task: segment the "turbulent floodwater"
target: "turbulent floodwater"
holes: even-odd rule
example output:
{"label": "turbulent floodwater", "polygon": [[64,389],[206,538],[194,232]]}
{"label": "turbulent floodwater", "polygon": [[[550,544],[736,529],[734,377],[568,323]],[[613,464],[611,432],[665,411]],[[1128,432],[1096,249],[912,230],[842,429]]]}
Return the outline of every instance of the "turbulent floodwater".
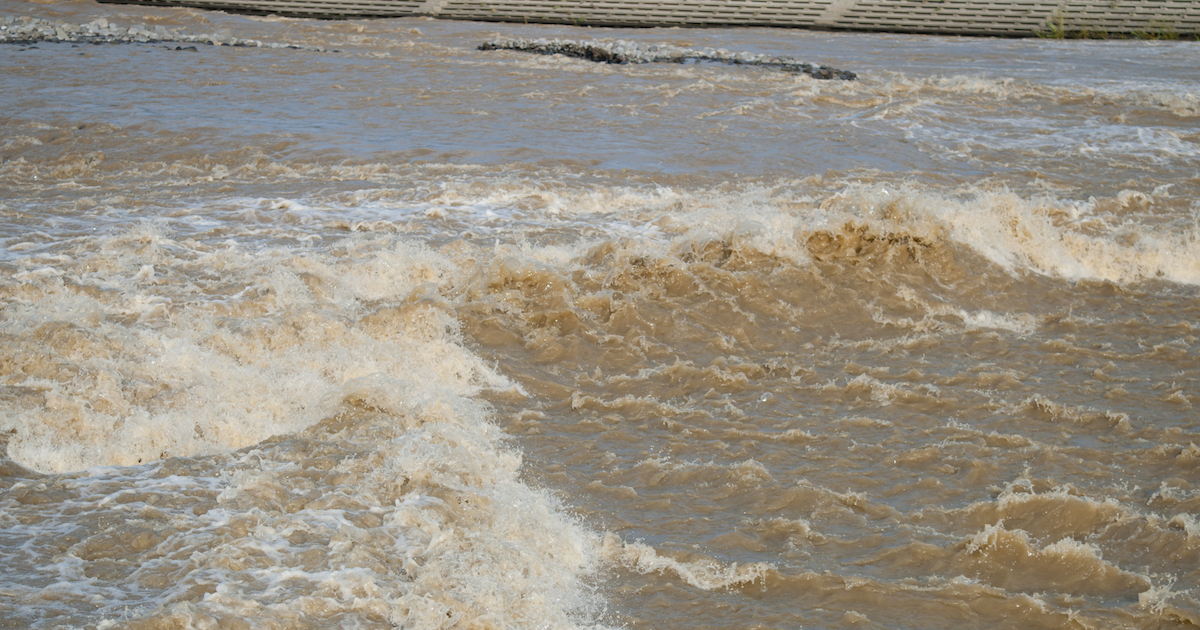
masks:
{"label": "turbulent floodwater", "polygon": [[[301,48],[44,43],[0,46],[0,532],[0,628],[1182,628],[1200,625],[1200,51],[1196,43],[1013,41],[769,30],[625,30],[404,20],[321,22],[75,2],[5,2],[0,13],[218,33]],[[475,49],[490,37],[607,38],[790,57],[858,72],[853,83],[719,64],[600,65],[577,59]]]}

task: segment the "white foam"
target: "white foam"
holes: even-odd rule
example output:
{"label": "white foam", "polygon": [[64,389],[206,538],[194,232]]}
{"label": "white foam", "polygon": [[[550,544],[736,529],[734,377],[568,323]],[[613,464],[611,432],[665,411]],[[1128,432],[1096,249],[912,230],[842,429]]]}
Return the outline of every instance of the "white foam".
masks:
{"label": "white foam", "polygon": [[709,559],[687,560],[683,561],[661,555],[652,547],[640,542],[622,542],[613,534],[604,538],[603,552],[608,559],[640,573],[671,573],[689,585],[707,591],[730,588],[762,581],[774,567],[770,564],[759,562],[747,564],[722,563]]}
{"label": "white foam", "polygon": [[[10,334],[44,339],[48,355],[22,354],[28,376],[13,383],[42,392],[4,410],[0,430],[17,430],[8,454],[26,466],[45,471],[65,471],[105,464],[136,464],[168,455],[194,455],[244,447],[277,434],[297,431],[332,413],[336,393],[353,380],[374,374],[405,374],[428,388],[454,385],[467,395],[481,387],[508,388],[512,385],[459,343],[456,321],[433,303],[377,312],[363,304],[421,299],[426,285],[449,281],[449,263],[420,248],[387,240],[348,242],[349,260],[278,252],[256,255],[216,251],[186,251],[162,233],[141,226],[102,242],[99,249],[60,273],[28,274],[15,280],[37,286],[41,297],[6,309]],[[204,284],[244,287],[235,296],[204,293]],[[199,275],[192,284],[177,281],[192,269]],[[76,288],[101,287],[100,299]],[[240,312],[237,320],[228,319],[229,310]]]}
{"label": "white foam", "polygon": [[973,328],[984,329],[1003,329],[1023,335],[1027,335],[1036,331],[1038,327],[1037,318],[1029,314],[996,313],[991,311],[985,310],[970,312],[963,310],[958,311],[965,324]]}
{"label": "white foam", "polygon": [[[79,477],[60,477],[55,486],[76,498],[56,506],[19,508],[38,514],[28,525],[15,521],[35,551],[68,531],[84,535],[72,552],[37,570],[55,574],[53,585],[26,587],[0,578],[0,588],[25,600],[24,611],[54,612],[67,622],[75,605],[90,601],[88,619],[117,624],[130,619],[153,619],[165,623],[183,618],[219,626],[236,618],[255,624],[287,624],[299,610],[311,621],[344,625],[384,620],[393,624],[436,628],[438,620],[466,624],[492,623],[502,626],[593,627],[598,605],[590,583],[599,564],[599,539],[566,515],[555,499],[520,482],[521,456],[505,447],[502,432],[489,422],[487,406],[456,392],[471,391],[452,379],[423,384],[390,382],[378,376],[352,380],[330,404],[348,414],[367,405],[374,411],[338,431],[338,449],[321,440],[272,443],[191,464],[208,470],[191,476],[160,473],[159,467],[98,467]],[[111,574],[99,581],[89,576],[83,557],[98,552],[120,558],[126,580]],[[142,527],[160,533],[149,544],[109,543],[104,538]],[[78,528],[100,514],[119,515],[121,525]]]}
{"label": "white foam", "polygon": [[[1170,224],[1151,224],[1113,217],[1096,217],[1085,204],[1075,204],[1051,198],[1028,198],[1009,192],[977,191],[964,196],[951,196],[907,184],[895,193],[880,186],[852,187],[835,197],[833,207],[848,210],[851,216],[864,214],[871,218],[898,221],[898,227],[933,240],[943,235],[972,249],[1006,270],[1057,276],[1070,280],[1104,280],[1118,282],[1161,280],[1200,285],[1200,230],[1195,209],[1190,218],[1180,217]],[[1097,220],[1112,223],[1111,228],[1094,234],[1088,227]]]}
{"label": "white foam", "polygon": [[[1101,213],[1095,201],[1070,201],[1047,196],[1024,196],[1001,190],[940,191],[913,184],[898,185],[852,185],[824,199],[789,189],[744,187],[734,191],[659,191],[650,197],[634,195],[611,198],[603,228],[595,224],[592,209],[576,216],[589,227],[583,233],[609,239],[635,235],[648,251],[667,247],[681,253],[697,243],[720,240],[801,266],[812,262],[804,240],[815,231],[837,229],[848,221],[864,222],[878,234],[899,233],[933,243],[947,239],[968,247],[1010,272],[1049,275],[1071,280],[1104,280],[1123,283],[1153,280],[1200,284],[1200,216],[1197,209],[1187,211],[1171,210],[1170,219],[1149,215]],[[1037,325],[1025,315],[962,310],[958,313],[969,326],[1001,328],[1026,333]],[[529,229],[539,230],[552,225],[567,232],[581,227],[561,221],[578,210],[568,202],[569,210],[557,211],[552,218],[529,212],[519,218]],[[1151,207],[1170,198],[1158,188],[1151,194],[1125,190],[1113,202],[1127,208],[1134,194]],[[502,200],[492,199],[486,207],[495,209]]]}

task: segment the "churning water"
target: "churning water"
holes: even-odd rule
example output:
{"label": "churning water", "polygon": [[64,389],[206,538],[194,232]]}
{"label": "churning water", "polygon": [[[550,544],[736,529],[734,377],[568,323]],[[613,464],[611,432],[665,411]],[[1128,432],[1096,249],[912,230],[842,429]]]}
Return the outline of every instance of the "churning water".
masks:
{"label": "churning water", "polygon": [[[1196,43],[966,39],[772,30],[618,30],[406,20],[318,22],[110,4],[4,1],[0,13],[225,34],[300,48],[45,43],[0,46],[0,617],[1,628],[1174,628],[1200,625],[1200,47]],[[783,56],[858,72],[858,81],[825,81],[765,68],[712,64],[600,65],[577,59],[475,49],[490,37],[605,38]]]}

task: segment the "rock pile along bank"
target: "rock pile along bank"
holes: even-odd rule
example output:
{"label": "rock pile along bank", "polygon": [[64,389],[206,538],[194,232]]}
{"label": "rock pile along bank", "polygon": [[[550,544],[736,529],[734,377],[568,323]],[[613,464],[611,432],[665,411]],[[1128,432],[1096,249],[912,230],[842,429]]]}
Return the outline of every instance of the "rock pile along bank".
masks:
{"label": "rock pile along bank", "polygon": [[[692,49],[663,44],[646,44],[625,40],[600,41],[596,40],[541,39],[493,39],[478,46],[479,50],[512,50],[547,55],[558,54],[602,63],[619,64],[714,62],[737,65],[761,66],[788,72],[805,74],[817,79],[853,80],[858,76],[854,72],[796,60],[790,57],[727,51],[723,49]],[[325,47],[308,47],[291,44],[272,43],[234,37],[227,28],[213,33],[192,34],[160,25],[150,26],[136,24],[125,27],[101,18],[82,24],[25,16],[0,18],[0,43],[31,45],[38,42],[88,44],[145,43],[179,43],[223,46],[303,49],[327,53]]]}
{"label": "rock pile along bank", "polygon": [[739,65],[763,66],[789,72],[806,74],[818,79],[854,80],[857,76],[854,72],[798,61],[790,57],[765,55],[742,52],[732,53],[723,49],[692,49],[660,44],[645,44],[625,40],[605,41],[592,40],[582,41],[540,38],[531,40],[523,39],[494,39],[479,46],[479,50],[512,50],[547,55],[558,54],[602,63],[621,64],[661,63],[666,62],[681,63],[705,61]]}
{"label": "rock pile along bank", "polygon": [[104,44],[127,43],[183,43],[224,46],[303,49],[323,52],[327,50],[322,47],[307,47],[289,44],[271,43],[234,37],[227,28],[209,34],[191,34],[159,25],[151,26],[136,24],[126,27],[120,26],[104,18],[100,18],[84,24],[76,24],[55,20],[25,16],[16,17],[8,16],[0,19],[0,43],[31,44],[39,42]]}

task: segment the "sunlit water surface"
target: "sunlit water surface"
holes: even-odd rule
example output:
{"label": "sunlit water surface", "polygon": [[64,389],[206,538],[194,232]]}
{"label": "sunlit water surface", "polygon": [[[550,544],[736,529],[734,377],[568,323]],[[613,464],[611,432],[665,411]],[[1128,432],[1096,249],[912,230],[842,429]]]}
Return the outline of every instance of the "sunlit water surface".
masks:
{"label": "sunlit water surface", "polygon": [[[1189,42],[1001,40],[767,30],[615,30],[403,19],[323,22],[114,5],[4,0],[0,12],[85,23],[97,18],[291,44],[298,49],[47,43],[0,46],[0,455],[0,627],[626,628],[1181,628],[1200,624],[1200,48]],[[475,49],[493,37],[617,38],[793,57],[858,72],[857,82],[828,81],[752,67],[698,64],[600,65],[581,60]]]}

